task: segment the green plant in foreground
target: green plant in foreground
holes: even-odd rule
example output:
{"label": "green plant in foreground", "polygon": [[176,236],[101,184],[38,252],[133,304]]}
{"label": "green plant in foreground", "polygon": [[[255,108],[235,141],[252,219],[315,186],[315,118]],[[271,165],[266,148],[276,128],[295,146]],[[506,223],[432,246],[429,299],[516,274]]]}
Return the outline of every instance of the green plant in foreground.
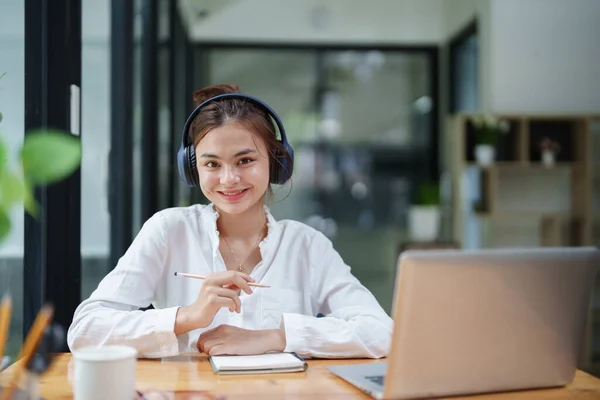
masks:
{"label": "green plant in foreground", "polygon": [[[55,130],[43,129],[29,132],[25,135],[22,147],[19,150],[19,159],[16,168],[11,168],[8,158],[9,151],[4,140],[2,133],[0,131],[0,242],[8,236],[11,230],[10,210],[14,207],[23,204],[25,209],[31,216],[38,217],[38,205],[34,196],[34,186],[52,184],[67,177],[75,171],[80,164],[82,152],[80,138]],[[0,111],[0,125],[4,117]],[[0,74],[1,80],[6,74]]]}

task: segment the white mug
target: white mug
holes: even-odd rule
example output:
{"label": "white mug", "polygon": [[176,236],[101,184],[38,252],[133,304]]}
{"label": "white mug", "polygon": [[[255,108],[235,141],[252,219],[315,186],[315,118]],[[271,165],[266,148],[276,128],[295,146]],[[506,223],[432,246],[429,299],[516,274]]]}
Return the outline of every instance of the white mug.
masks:
{"label": "white mug", "polygon": [[83,348],[73,352],[74,366],[74,399],[89,400],[102,400],[106,399],[117,400],[130,400],[134,398],[135,392],[136,370],[137,352],[135,348],[124,346],[116,346],[91,347]]}

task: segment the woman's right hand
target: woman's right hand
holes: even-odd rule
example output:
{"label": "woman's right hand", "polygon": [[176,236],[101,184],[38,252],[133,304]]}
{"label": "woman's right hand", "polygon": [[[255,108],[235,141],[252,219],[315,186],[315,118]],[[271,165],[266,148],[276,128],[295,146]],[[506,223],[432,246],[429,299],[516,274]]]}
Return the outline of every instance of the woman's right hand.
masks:
{"label": "woman's right hand", "polygon": [[254,279],[242,272],[234,271],[228,271],[212,275],[204,279],[201,290],[195,302],[187,306],[180,307],[177,313],[175,324],[175,334],[177,335],[185,333],[195,329],[204,328],[210,325],[216,314],[222,307],[226,307],[232,312],[241,312],[241,303],[239,297],[240,290],[244,290],[247,294],[252,294],[252,290],[248,284],[250,282],[254,282]]}

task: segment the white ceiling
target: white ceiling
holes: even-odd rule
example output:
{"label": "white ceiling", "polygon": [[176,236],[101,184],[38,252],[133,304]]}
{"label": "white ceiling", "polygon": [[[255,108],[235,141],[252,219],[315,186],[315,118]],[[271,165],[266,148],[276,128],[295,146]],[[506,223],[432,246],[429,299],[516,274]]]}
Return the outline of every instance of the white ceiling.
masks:
{"label": "white ceiling", "polygon": [[277,0],[179,0],[180,11],[185,20],[191,39],[197,41],[228,41],[309,42],[427,44],[439,43],[446,39],[444,0],[371,0],[367,2],[363,0],[288,0],[284,2]]}

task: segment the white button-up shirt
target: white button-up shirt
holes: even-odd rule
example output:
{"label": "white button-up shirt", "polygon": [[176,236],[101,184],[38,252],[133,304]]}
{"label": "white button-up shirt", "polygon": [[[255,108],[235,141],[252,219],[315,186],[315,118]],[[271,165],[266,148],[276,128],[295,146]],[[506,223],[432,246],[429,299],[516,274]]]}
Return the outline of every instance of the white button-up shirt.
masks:
{"label": "white button-up shirt", "polygon": [[[386,356],[390,345],[393,323],[371,293],[353,275],[327,238],[318,231],[302,223],[288,220],[276,221],[266,208],[269,234],[260,244],[261,260],[250,274],[256,281],[271,286],[267,288],[254,288],[252,295],[240,292],[241,314],[233,313],[226,308],[220,309],[210,326],[176,336],[173,330],[178,307],[194,303],[204,281],[174,276],[174,271],[203,275],[227,271],[220,253],[216,221],[219,216],[212,204],[168,209],[158,212],[147,221],[117,265],[100,283],[97,289],[76,310],[68,334],[68,345],[72,351],[83,346],[95,346],[111,344],[125,344],[137,348],[140,357],[151,358],[173,356],[184,352],[197,351],[196,343],[201,333],[224,323],[247,329],[278,329],[283,318],[287,345],[284,351],[306,356],[329,358],[336,357],[376,358]],[[156,309],[141,311],[151,303]],[[320,312],[324,317],[316,318]]]}

